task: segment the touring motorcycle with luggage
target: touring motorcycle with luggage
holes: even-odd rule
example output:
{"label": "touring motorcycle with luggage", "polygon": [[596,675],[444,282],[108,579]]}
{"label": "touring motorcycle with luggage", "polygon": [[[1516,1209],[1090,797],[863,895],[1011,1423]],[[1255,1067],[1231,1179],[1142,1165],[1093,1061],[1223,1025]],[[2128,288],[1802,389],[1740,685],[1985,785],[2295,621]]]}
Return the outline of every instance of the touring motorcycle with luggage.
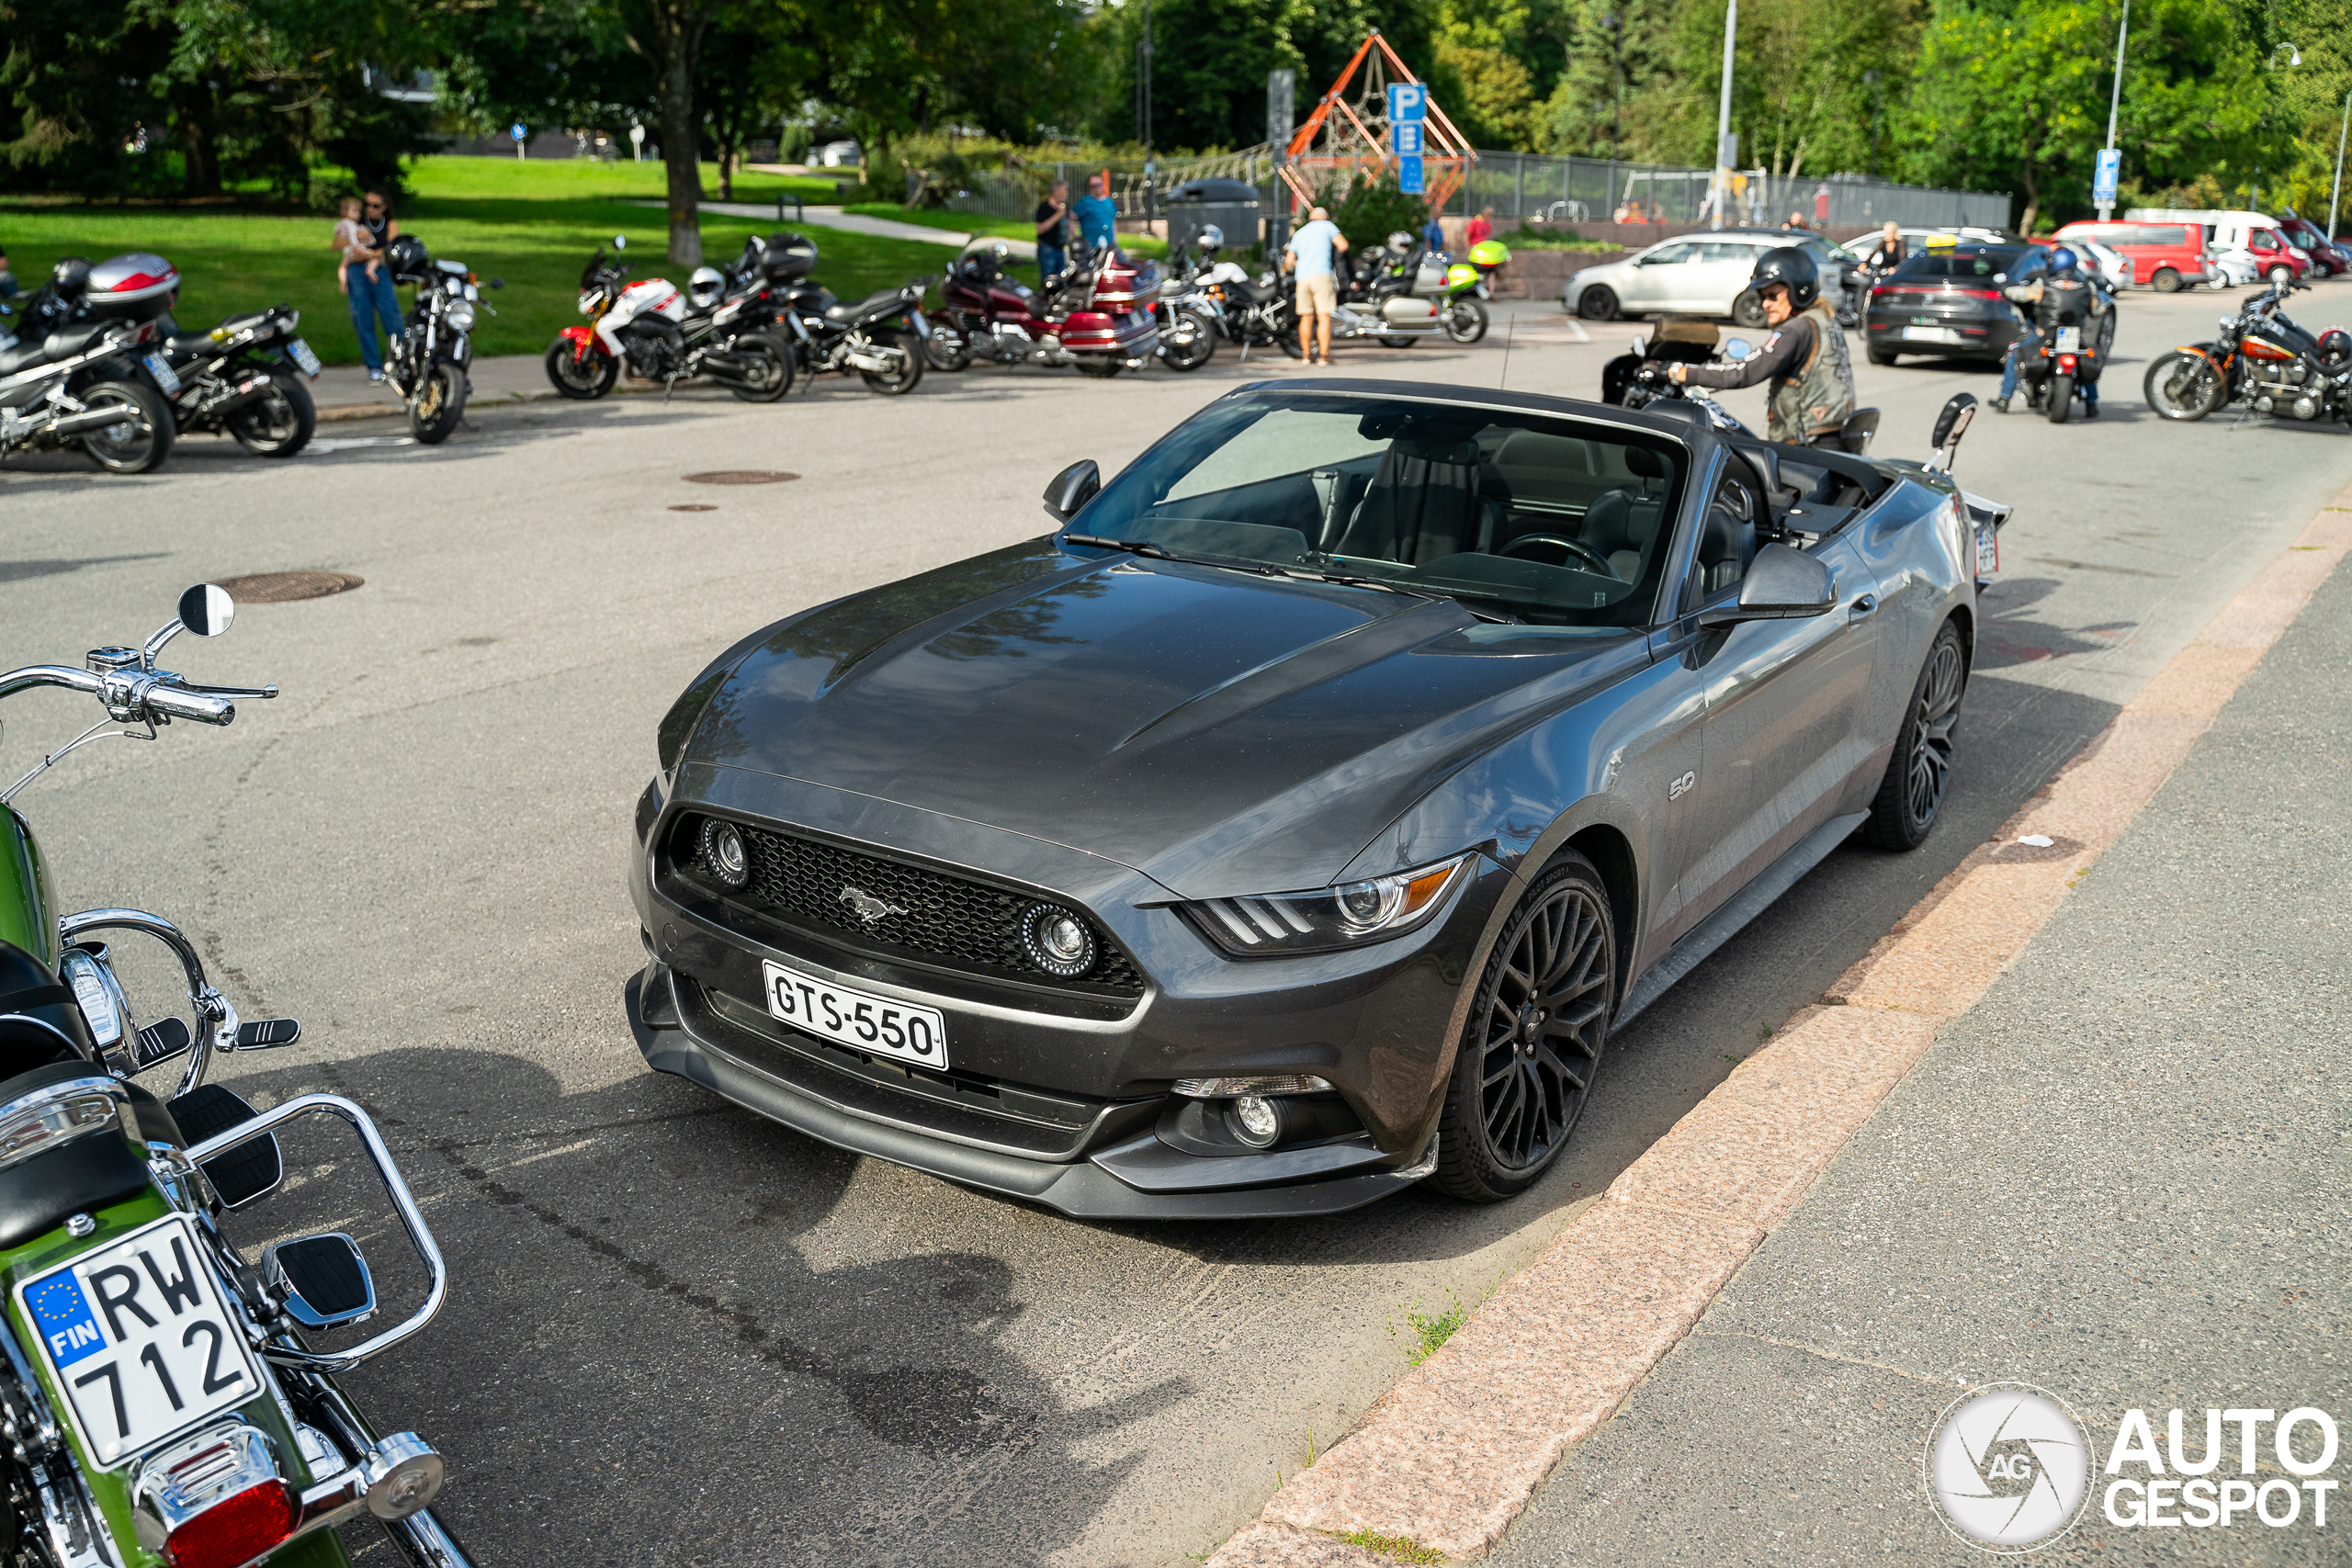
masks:
{"label": "touring motorcycle with luggage", "polygon": [[2342,419],[2352,423],[2352,334],[2334,326],[2315,334],[2290,319],[2281,307],[2287,294],[2311,287],[2290,280],[2246,299],[2235,318],[2222,318],[2218,339],[2180,346],[2154,359],[2144,376],[2143,391],[2150,407],[2167,420],[2196,421],[2235,402],[2253,413],[2310,421]]}
{"label": "touring motorcycle with luggage", "polygon": [[870,389],[887,395],[905,394],[919,383],[926,363],[926,340],[932,329],[921,304],[933,281],[929,276],[875,291],[861,300],[844,303],[811,276],[820,256],[817,244],[800,233],[779,231],[761,249],[759,268],[765,277],[764,303],[775,310],[780,333],[789,338],[799,371],[805,375],[857,373]]}
{"label": "touring motorcycle with luggage", "polygon": [[1106,378],[1144,366],[1158,350],[1160,272],[1154,262],[1132,258],[1113,247],[1103,246],[1036,291],[1010,276],[1011,251],[1001,241],[979,241],[967,246],[940,282],[941,306],[930,314],[929,358],[936,368],[959,371],[978,357],[1001,363],[1073,367],[1082,374]]}
{"label": "touring motorcycle with luggage", "polygon": [[[775,329],[775,312],[754,285],[733,286],[716,268],[697,268],[684,291],[662,277],[628,281],[629,266],[600,246],[582,275],[577,308],[588,322],[561,329],[543,357],[549,380],[560,396],[580,400],[600,399],[611,390],[621,371],[671,387],[706,375],[745,401],[776,401],[791,389],[796,358],[790,341]],[[614,252],[626,251],[626,236],[615,235]]]}
{"label": "touring motorcycle with luggage", "polygon": [[[389,347],[384,364],[385,378],[405,403],[412,433],[420,445],[435,445],[447,439],[458,425],[470,389],[471,336],[479,310],[497,313],[481,297],[481,281],[460,262],[432,258],[420,240],[405,234],[391,241],[385,250],[385,263],[394,282],[413,285],[416,296],[401,335]],[[492,276],[487,287],[503,288],[503,280]]]}
{"label": "touring motorcycle with luggage", "polygon": [[230,317],[209,331],[181,332],[168,315],[159,318],[166,360],[181,385],[171,401],[179,432],[225,433],[246,450],[264,457],[285,457],[299,452],[314,434],[317,410],[308,384],[321,373],[321,362],[298,333],[300,314],[291,305]]}
{"label": "touring motorcycle with luggage", "polygon": [[[335,1526],[374,1517],[411,1568],[471,1568],[472,1560],[430,1509],[446,1473],[441,1455],[413,1431],[379,1432],[336,1379],[423,1329],[445,1300],[447,1276],[437,1245],[372,1120],[356,1102],[334,1094],[300,1094],[264,1112],[204,1077],[214,1055],[291,1044],[300,1033],[293,1019],[243,1020],[209,978],[196,942],[163,916],[123,907],[60,914],[46,863],[27,818],[14,807],[0,818],[0,1556],[14,1568],[349,1568]],[[342,1233],[282,1236],[249,1254],[222,1222],[272,1196],[287,1175],[277,1131],[311,1116],[341,1122],[356,1136],[429,1281],[421,1306],[369,1338],[326,1348],[378,1312],[374,1281],[358,1246]],[[277,689],[201,685],[155,662],[176,635],[217,636],[230,626],[234,603],[220,587],[201,583],[181,597],[176,616],[140,646],[94,649],[84,665],[36,665],[0,674],[0,699],[44,686],[87,694],[105,709],[98,721],[0,791],[6,802],[80,744],[116,736],[152,740],[173,720],[227,726],[242,702],[275,697]],[[141,1026],[117,972],[118,943],[159,942],[185,983],[193,1023],[169,1011]],[[169,1063],[177,1084],[153,1093],[135,1080]]]}
{"label": "touring motorcycle with luggage", "polygon": [[181,387],[165,354],[164,321],[180,285],[177,270],[161,255],[132,252],[95,265],[84,258],[66,258],[13,315],[0,306],[0,455],[80,446],[107,472],[142,474],[161,466],[172,449],[177,428],[170,399]]}

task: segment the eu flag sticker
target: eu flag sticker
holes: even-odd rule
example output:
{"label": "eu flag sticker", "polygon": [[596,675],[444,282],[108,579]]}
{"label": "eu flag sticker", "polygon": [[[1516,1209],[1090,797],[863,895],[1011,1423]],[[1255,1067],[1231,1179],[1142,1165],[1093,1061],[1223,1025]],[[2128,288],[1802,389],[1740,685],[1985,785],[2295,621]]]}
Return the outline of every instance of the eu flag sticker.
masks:
{"label": "eu flag sticker", "polygon": [[57,1368],[62,1370],[107,1348],[106,1341],[75,1277],[69,1268],[36,1283],[26,1292],[25,1299]]}

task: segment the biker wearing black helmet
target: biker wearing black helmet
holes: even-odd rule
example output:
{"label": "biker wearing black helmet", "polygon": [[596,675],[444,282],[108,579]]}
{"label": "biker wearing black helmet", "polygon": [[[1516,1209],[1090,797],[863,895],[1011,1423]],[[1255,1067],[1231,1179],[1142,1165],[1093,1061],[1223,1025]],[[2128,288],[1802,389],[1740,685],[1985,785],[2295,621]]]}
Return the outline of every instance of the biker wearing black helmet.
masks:
{"label": "biker wearing black helmet", "polygon": [[1673,364],[1667,372],[1675,382],[1724,389],[1749,387],[1769,379],[1771,383],[1767,435],[1769,440],[1797,445],[1835,444],[1856,402],[1854,379],[1844,337],[1820,294],[1818,271],[1811,256],[1803,248],[1789,246],[1769,250],[1758,259],[1750,281],[1773,332],[1758,353],[1738,365],[1717,367]]}

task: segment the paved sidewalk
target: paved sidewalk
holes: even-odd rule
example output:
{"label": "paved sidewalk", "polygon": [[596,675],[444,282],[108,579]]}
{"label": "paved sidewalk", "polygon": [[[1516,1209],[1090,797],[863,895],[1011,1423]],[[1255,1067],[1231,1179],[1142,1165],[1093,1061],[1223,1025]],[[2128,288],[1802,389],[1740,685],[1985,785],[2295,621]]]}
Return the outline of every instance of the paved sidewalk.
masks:
{"label": "paved sidewalk", "polygon": [[[778,222],[793,226],[833,228],[874,236],[940,244],[960,249],[977,236],[971,233],[850,213],[839,206],[810,204],[797,210],[805,216],[779,219],[776,206],[766,203],[728,203],[705,201],[699,204],[699,212]],[[1034,242],[1008,238],[1004,242],[1014,255],[1034,261],[1036,248]],[[650,199],[635,205],[660,208],[664,203]]]}
{"label": "paved sidewalk", "polygon": [[[2207,1408],[2352,1412],[2352,1369],[2341,1359],[2346,1283],[2352,1271],[2345,1042],[2352,1031],[2352,924],[2343,903],[2352,866],[2346,777],[2352,761],[2352,570],[2323,587],[2161,791],[1978,1006],[1953,1024],[1657,1368],[1541,1487],[1491,1559],[1512,1568],[1679,1562],[1983,1562],[1943,1530],[1922,1495],[1920,1456],[1933,1422],[1963,1385],[2015,1379],[2046,1387],[2074,1405],[2104,1462],[2125,1409],[2146,1409],[2161,1447],[2172,1408],[2185,1409],[2191,1461],[2202,1448]],[[2229,1529],[2120,1529],[2102,1517],[2098,1474],[2081,1525],[2037,1562],[2343,1562],[2352,1499],[2274,1529],[2242,1512]],[[2261,1428],[2253,1485],[2287,1478]],[[2231,1427],[2218,1481],[2239,1475],[2237,1430]]]}
{"label": "paved sidewalk", "polygon": [[[556,397],[539,355],[516,355],[477,357],[470,369],[471,390],[468,401],[469,411]],[[401,413],[404,408],[397,393],[385,383],[369,383],[363,366],[340,366],[326,368],[310,386],[322,423]],[[622,391],[644,389],[623,381],[616,389]]]}

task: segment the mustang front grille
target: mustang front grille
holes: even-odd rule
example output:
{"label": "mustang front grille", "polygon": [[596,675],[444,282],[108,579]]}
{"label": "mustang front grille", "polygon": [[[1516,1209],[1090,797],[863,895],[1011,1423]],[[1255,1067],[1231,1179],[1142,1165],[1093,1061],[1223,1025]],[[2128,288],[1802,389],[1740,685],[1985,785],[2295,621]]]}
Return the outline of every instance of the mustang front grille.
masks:
{"label": "mustang front grille", "polygon": [[[1019,978],[1042,985],[1141,995],[1143,976],[1092,919],[1068,904],[737,822],[748,861],[748,882],[728,896],[752,907],[847,936],[854,947],[920,954],[944,965]],[[1075,975],[1037,935],[1041,924],[1063,915],[1085,928],[1087,967]],[[675,861],[707,883],[713,880],[702,860],[702,818],[684,818],[672,839]]]}

